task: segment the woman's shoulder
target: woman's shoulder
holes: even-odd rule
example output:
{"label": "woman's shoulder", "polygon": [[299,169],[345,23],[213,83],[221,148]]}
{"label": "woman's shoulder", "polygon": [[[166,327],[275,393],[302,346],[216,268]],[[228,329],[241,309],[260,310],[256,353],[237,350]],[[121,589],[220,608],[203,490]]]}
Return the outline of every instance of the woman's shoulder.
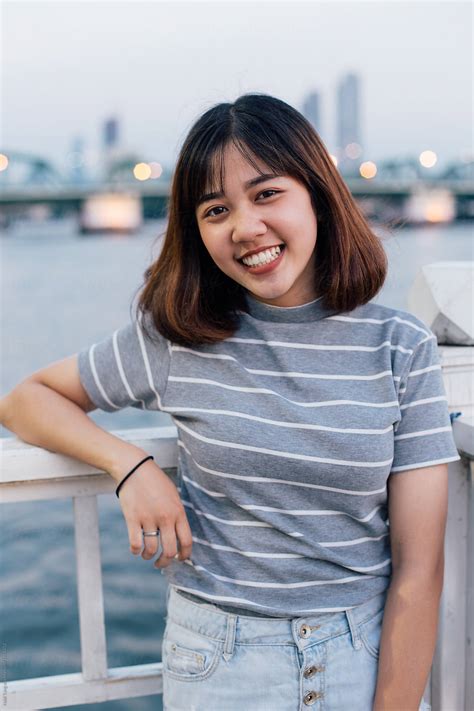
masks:
{"label": "woman's shoulder", "polygon": [[433,332],[426,322],[409,310],[387,306],[373,301],[371,301],[366,304],[355,309],[352,314],[361,319],[368,324],[378,325],[385,336],[389,338],[392,343],[405,343],[411,347],[415,347],[427,339],[436,338]]}

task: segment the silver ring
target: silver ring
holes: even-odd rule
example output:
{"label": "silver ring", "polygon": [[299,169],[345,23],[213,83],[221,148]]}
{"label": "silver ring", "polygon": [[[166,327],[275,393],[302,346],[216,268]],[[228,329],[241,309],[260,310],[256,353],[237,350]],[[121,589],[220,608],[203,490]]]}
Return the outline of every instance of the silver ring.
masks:
{"label": "silver ring", "polygon": [[160,535],[160,531],[158,528],[156,531],[148,532],[143,531],[143,536],[158,536]]}

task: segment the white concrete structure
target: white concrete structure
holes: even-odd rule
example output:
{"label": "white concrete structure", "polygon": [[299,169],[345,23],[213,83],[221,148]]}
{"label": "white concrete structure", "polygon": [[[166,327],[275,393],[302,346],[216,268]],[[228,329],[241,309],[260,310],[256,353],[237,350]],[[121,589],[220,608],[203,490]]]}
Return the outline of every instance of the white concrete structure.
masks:
{"label": "white concrete structure", "polygon": [[408,310],[415,314],[427,324],[437,336],[438,344],[453,344],[461,346],[474,345],[474,262],[462,261],[446,261],[424,265],[417,275],[408,295]]}

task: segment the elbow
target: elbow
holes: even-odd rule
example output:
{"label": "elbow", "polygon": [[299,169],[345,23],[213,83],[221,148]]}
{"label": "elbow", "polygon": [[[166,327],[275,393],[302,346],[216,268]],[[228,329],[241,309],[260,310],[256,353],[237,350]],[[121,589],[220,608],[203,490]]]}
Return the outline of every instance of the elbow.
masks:
{"label": "elbow", "polygon": [[0,398],[0,424],[15,434],[15,422],[21,414],[21,413],[25,411],[25,406],[23,398],[25,391],[30,388],[30,383],[27,378],[18,384],[6,395]]}
{"label": "elbow", "polygon": [[11,422],[13,413],[15,409],[13,398],[15,390],[10,392],[10,393],[0,398],[0,424],[10,430],[11,430]]}

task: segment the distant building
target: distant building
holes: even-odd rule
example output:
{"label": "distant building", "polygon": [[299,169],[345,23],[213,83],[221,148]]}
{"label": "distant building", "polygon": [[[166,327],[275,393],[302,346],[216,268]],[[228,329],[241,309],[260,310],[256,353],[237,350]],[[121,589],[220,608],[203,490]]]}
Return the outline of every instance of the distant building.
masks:
{"label": "distant building", "polygon": [[340,81],[337,88],[337,139],[339,168],[346,172],[358,172],[359,159],[362,154],[362,144],[360,118],[360,82],[357,74],[347,73]]}
{"label": "distant building", "polygon": [[105,149],[113,148],[117,146],[119,141],[119,122],[116,117],[112,117],[107,119],[104,123],[103,128],[103,144]]}
{"label": "distant building", "polygon": [[310,92],[305,99],[303,105],[303,114],[305,117],[312,125],[321,136],[321,104],[319,92]]}
{"label": "distant building", "polygon": [[84,147],[84,138],[78,136],[73,139],[69,156],[69,178],[72,183],[76,184],[80,184],[84,183],[86,179]]}
{"label": "distant building", "polygon": [[112,167],[117,161],[121,157],[122,151],[120,144],[120,126],[118,117],[112,116],[105,120],[102,127],[102,143],[103,157],[102,174],[104,179],[107,180]]}

